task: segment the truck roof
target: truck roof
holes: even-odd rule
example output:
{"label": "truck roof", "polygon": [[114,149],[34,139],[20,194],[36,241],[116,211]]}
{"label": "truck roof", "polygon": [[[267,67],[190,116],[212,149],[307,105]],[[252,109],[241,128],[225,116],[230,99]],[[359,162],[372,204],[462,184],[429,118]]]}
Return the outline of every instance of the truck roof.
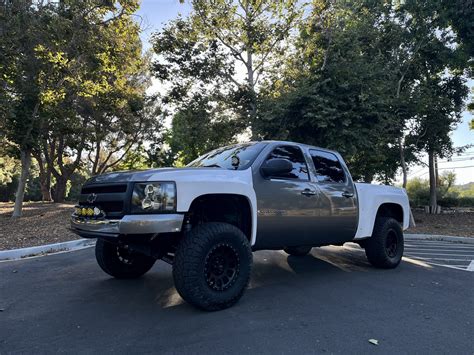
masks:
{"label": "truck roof", "polygon": [[280,144],[287,144],[296,145],[302,147],[324,151],[333,153],[339,155],[340,155],[337,151],[329,149],[302,143],[290,141],[276,140],[263,140],[259,141],[252,141],[248,143],[259,143]]}

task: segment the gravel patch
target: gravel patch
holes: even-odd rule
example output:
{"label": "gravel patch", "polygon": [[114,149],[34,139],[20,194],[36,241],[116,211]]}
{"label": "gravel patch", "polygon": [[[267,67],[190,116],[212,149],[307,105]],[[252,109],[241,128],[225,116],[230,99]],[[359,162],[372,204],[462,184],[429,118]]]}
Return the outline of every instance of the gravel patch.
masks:
{"label": "gravel patch", "polygon": [[467,237],[474,237],[474,212],[463,212],[443,213],[436,215],[427,214],[421,211],[412,211],[415,219],[416,227],[408,229],[408,233],[419,234],[426,234],[443,235]]}
{"label": "gravel patch", "polygon": [[22,218],[12,219],[13,203],[0,203],[0,250],[4,250],[36,246],[79,239],[81,238],[68,230],[69,224],[69,218],[73,210],[74,204],[62,203],[64,204],[32,202],[29,202],[24,205]]}

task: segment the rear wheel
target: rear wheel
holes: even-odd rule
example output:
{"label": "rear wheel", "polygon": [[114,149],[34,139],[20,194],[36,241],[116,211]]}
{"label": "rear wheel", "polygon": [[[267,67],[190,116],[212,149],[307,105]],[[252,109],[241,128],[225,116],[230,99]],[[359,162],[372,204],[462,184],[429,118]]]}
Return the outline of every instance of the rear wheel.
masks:
{"label": "rear wheel", "polygon": [[288,254],[294,256],[304,256],[310,253],[312,247],[308,246],[301,246],[297,247],[290,247],[284,248],[284,251]]}
{"label": "rear wheel", "polygon": [[137,278],[149,271],[156,261],[155,259],[146,255],[132,251],[124,246],[120,246],[98,239],[96,243],[95,251],[96,259],[100,267],[108,274],[116,278],[125,279]]}
{"label": "rear wheel", "polygon": [[366,255],[370,263],[375,266],[381,268],[393,268],[397,267],[401,260],[404,250],[404,245],[403,232],[400,223],[392,218],[380,217],[376,220],[372,237],[365,240],[365,249]]}
{"label": "rear wheel", "polygon": [[209,311],[219,310],[230,307],[239,300],[248,286],[252,262],[252,252],[246,236],[235,226],[225,223],[207,223],[196,227],[186,234],[180,243],[176,252],[173,265],[173,277],[177,291],[185,301],[201,309]]}

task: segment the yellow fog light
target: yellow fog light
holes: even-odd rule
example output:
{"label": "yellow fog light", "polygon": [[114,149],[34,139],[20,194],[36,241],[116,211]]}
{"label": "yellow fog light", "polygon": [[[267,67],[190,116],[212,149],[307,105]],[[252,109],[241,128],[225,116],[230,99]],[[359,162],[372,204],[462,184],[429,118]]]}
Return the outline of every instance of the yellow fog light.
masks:
{"label": "yellow fog light", "polygon": [[88,208],[87,211],[87,215],[89,216],[93,216],[94,214],[94,210],[92,208]]}
{"label": "yellow fog light", "polygon": [[82,208],[81,213],[84,217],[85,216],[87,215],[87,209],[86,208]]}
{"label": "yellow fog light", "polygon": [[75,211],[76,216],[77,215],[81,215],[81,208],[76,208]]}

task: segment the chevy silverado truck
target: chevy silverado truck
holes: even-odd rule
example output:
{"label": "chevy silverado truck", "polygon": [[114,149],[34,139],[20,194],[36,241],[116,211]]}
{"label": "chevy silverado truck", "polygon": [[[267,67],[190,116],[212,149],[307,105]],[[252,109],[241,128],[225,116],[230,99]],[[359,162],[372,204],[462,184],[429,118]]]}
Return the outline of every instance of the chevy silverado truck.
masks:
{"label": "chevy silverado truck", "polygon": [[114,172],[92,177],[82,187],[79,203],[71,217],[71,229],[84,238],[97,238],[95,253],[98,264],[108,274],[117,278],[137,278],[149,271],[158,258],[173,265],[172,273],[176,289],[184,300],[203,310],[220,310],[231,306],[239,300],[248,286],[252,263],[252,252],[259,250],[283,250],[290,255],[297,257],[310,253],[312,247],[331,245],[342,245],[346,242],[356,242],[363,248],[370,263],[376,267],[393,269],[400,263],[404,249],[403,230],[409,227],[410,209],[405,189],[354,182],[342,157],[336,152],[303,144],[280,141],[261,141],[237,144],[217,149],[201,156],[183,168],[165,168],[140,171]]}

